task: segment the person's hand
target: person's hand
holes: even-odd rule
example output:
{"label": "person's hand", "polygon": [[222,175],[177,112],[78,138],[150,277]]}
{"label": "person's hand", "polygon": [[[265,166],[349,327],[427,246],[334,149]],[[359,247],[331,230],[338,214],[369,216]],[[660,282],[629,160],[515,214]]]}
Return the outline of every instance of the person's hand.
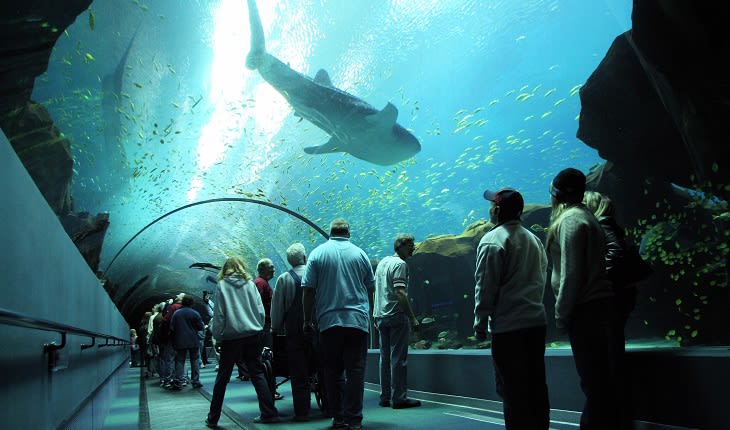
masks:
{"label": "person's hand", "polygon": [[412,330],[416,332],[419,331],[420,327],[420,323],[415,317],[411,320]]}
{"label": "person's hand", "polygon": [[487,334],[488,333],[484,332],[475,331],[475,337],[478,341],[482,341],[486,340],[487,336]]}

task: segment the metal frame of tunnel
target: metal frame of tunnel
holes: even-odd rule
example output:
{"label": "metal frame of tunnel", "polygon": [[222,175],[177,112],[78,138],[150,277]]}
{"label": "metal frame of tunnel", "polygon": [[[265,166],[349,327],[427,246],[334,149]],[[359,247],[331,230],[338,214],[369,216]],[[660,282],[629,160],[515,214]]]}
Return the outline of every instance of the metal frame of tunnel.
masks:
{"label": "metal frame of tunnel", "polygon": [[161,220],[177,212],[196,206],[210,203],[227,202],[237,202],[257,204],[273,208],[288,214],[304,222],[322,235],[325,239],[329,239],[329,235],[312,221],[300,214],[280,205],[265,201],[255,199],[231,197],[229,198],[216,198],[192,203],[179,207],[164,214],[154,220],[142,228],[125,243],[114,256],[101,275],[105,277],[108,271],[117,258],[126,248],[134,240],[147,229]]}

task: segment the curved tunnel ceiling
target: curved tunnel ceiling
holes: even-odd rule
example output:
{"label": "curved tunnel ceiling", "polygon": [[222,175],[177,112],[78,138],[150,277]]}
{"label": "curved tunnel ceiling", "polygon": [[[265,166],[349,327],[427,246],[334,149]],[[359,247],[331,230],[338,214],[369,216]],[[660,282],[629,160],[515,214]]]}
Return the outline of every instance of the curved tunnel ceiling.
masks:
{"label": "curved tunnel ceiling", "polygon": [[[292,237],[305,244],[312,244],[328,238],[328,234],[314,223],[301,215],[280,205],[249,198],[227,197],[192,203],[173,210],[159,217],[144,227],[122,246],[103,271],[102,278],[107,279],[107,289],[124,314],[134,312],[141,302],[159,302],[159,296],[168,297],[183,292],[201,295],[202,290],[210,290],[215,288],[214,276],[222,265],[221,256],[238,255],[265,255],[272,259],[278,267],[286,267],[286,256],[275,246]],[[158,235],[168,233],[172,227],[164,223],[169,223],[188,240],[199,245],[154,249],[152,244],[166,242]],[[216,219],[193,231],[179,225],[187,217],[201,217],[212,210],[202,205],[216,205],[215,210],[219,215]],[[256,218],[260,222],[250,226],[240,215],[246,211],[241,205],[260,205]],[[261,226],[280,226],[270,231],[256,231]],[[249,245],[241,241],[241,236],[255,240],[254,244]],[[123,269],[116,271],[114,265],[118,258]],[[208,242],[210,237],[219,238],[215,243]],[[193,269],[199,272],[192,275],[187,269]],[[129,271],[126,267],[136,267],[135,272]],[[132,287],[118,289],[118,285]],[[220,231],[226,231],[226,235],[220,235]]]}
{"label": "curved tunnel ceiling", "polygon": [[352,240],[374,258],[390,254],[393,235],[401,231],[413,232],[419,240],[433,234],[453,234],[488,214],[481,194],[484,188],[519,187],[528,203],[548,203],[547,184],[556,171],[568,165],[585,170],[603,160],[575,137],[580,109],[578,90],[600,61],[615,37],[630,28],[631,1],[407,1],[258,1],[267,50],[295,70],[313,78],[321,67],[327,70],[333,85],[380,109],[390,102],[398,109],[397,122],[420,140],[421,152],[404,161],[386,167],[343,153],[307,154],[303,148],[325,144],[330,137],[312,123],[297,116],[285,98],[293,94],[276,92],[256,71],[245,68],[250,33],[246,3],[240,0],[198,1],[161,0],[153,2],[96,2],[61,36],[53,52],[47,72],[37,80],[32,98],[44,104],[73,146],[74,172],[72,190],[75,211],[109,212],[110,220],[99,265],[103,271],[119,253],[106,275],[112,296],[129,321],[161,299],[183,290],[199,295],[212,272],[188,267],[197,261],[219,265],[231,253],[241,254],[253,271],[258,258],[272,257],[279,273],[287,269],[283,251],[294,241],[302,241],[309,251],[324,239],[316,230],[287,214],[271,208],[232,201],[199,205],[174,213],[147,228],[119,254],[121,248],[149,223],[174,209],[205,200],[237,197],[272,202],[300,214],[324,229],[337,216],[345,216],[352,224]]}

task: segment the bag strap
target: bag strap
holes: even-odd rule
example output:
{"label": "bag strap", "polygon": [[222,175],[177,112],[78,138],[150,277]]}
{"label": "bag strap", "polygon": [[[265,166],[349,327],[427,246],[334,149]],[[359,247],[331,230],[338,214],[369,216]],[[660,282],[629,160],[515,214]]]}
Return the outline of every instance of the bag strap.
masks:
{"label": "bag strap", "polygon": [[297,273],[292,269],[291,268],[288,272],[293,279],[297,288],[301,287],[301,279]]}

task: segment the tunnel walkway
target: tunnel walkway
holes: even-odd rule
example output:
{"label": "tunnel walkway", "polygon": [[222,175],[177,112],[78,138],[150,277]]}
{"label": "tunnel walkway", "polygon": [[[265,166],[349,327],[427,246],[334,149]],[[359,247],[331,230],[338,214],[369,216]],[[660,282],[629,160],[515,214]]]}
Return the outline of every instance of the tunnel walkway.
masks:
{"label": "tunnel walkway", "polygon": [[[213,365],[201,369],[201,382],[205,386],[198,390],[187,387],[180,391],[169,391],[160,387],[158,378],[142,379],[138,368],[131,368],[105,421],[104,430],[148,430],[207,429],[203,422],[207,414],[216,373]],[[450,428],[462,430],[483,429],[491,430],[504,429],[501,411],[501,404],[484,400],[411,391],[408,396],[421,400],[424,404],[418,408],[399,410],[379,407],[379,386],[366,383],[363,427],[369,430],[416,430]],[[279,391],[285,398],[276,403],[282,417],[282,423],[264,425],[253,423],[254,418],[259,415],[255,392],[250,382],[242,382],[233,377],[227,388],[223,414],[219,422],[219,429],[276,430],[318,430],[330,428],[331,420],[322,415],[312,397],[313,408],[308,422],[292,422],[293,411],[289,382],[281,384]],[[578,415],[572,412],[552,410],[551,415],[552,420],[550,428],[556,430],[576,430]]]}

